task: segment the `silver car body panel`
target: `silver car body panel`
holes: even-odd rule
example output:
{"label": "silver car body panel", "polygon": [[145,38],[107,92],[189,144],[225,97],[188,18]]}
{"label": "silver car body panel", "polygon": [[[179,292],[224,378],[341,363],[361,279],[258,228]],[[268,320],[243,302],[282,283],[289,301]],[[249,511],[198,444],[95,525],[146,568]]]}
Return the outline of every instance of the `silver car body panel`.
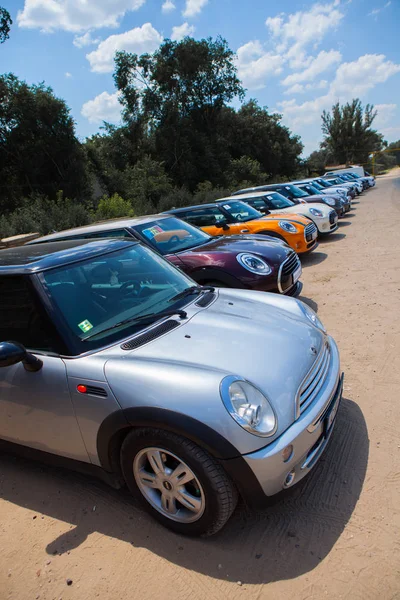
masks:
{"label": "silver car body panel", "polygon": [[88,461],[88,456],[77,421],[68,386],[65,363],[61,358],[41,355],[43,366],[38,372],[30,372],[25,369],[22,363],[0,369],[0,438],[15,443],[19,443],[35,449],[86,462]]}

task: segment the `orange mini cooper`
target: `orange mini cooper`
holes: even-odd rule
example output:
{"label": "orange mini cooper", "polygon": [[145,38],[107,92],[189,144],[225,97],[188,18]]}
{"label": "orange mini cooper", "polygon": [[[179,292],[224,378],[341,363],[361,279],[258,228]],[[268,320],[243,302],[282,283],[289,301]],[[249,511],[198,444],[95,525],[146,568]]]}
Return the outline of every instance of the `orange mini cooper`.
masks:
{"label": "orange mini cooper", "polygon": [[173,214],[189,223],[201,228],[210,235],[264,234],[284,240],[299,254],[309,252],[317,246],[317,228],[308,218],[295,214],[282,213],[265,216],[253,208],[238,200],[221,203],[217,202],[175,209],[168,211],[169,214]]}

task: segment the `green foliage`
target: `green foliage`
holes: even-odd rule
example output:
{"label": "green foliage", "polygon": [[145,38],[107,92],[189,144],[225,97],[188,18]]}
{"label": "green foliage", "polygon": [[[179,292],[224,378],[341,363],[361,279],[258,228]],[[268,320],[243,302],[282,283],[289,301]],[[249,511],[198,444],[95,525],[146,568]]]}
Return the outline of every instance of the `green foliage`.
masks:
{"label": "green foliage", "polygon": [[89,192],[85,156],[80,144],[75,136],[74,123],[65,102],[55,97],[51,89],[43,84],[29,86],[11,74],[0,76],[0,146],[2,150],[0,154],[0,175],[2,190],[0,201],[0,212],[9,211],[21,204],[21,199],[35,193],[54,197],[57,191],[62,188],[69,197],[85,197]]}
{"label": "green foliage", "polygon": [[389,152],[384,154],[390,155],[390,156],[395,158],[395,164],[400,165],[400,140],[398,140],[389,144],[388,144],[387,148],[388,150],[392,150],[394,151],[389,153]]}
{"label": "green foliage", "polygon": [[269,177],[266,173],[262,171],[261,166],[258,160],[253,159],[248,156],[242,156],[241,158],[232,160],[229,168],[227,172],[227,179],[232,189],[240,187],[247,187],[265,184]]}
{"label": "green foliage", "polygon": [[95,220],[100,221],[109,219],[113,219],[121,217],[127,217],[134,216],[134,212],[131,203],[128,201],[123,199],[119,194],[115,193],[111,197],[103,196],[100,200],[95,215]]}
{"label": "green foliage", "polygon": [[9,38],[9,34],[11,26],[13,22],[9,13],[4,7],[0,7],[0,43],[4,43]]}
{"label": "green foliage", "polygon": [[85,206],[75,201],[63,197],[62,192],[58,192],[55,199],[41,196],[34,196],[23,200],[20,206],[12,212],[7,215],[0,216],[0,238],[8,237],[14,235],[26,233],[38,232],[43,235],[56,231],[75,227],[87,224],[92,220],[89,212]]}
{"label": "green foliage", "polygon": [[163,164],[154,160],[150,156],[146,155],[133,166],[127,169],[128,185],[128,195],[137,214],[145,214],[153,212],[157,212],[161,199],[172,191],[173,187],[171,181],[165,171]]}
{"label": "green foliage", "polygon": [[382,149],[383,143],[383,136],[370,128],[377,114],[373,105],[367,104],[364,109],[359,99],[354,99],[353,101],[341,106],[338,102],[333,106],[331,112],[323,111],[322,118],[322,131],[325,137],[321,146],[329,152],[337,163],[344,164],[349,164],[355,162],[362,163],[366,163],[371,152]]}

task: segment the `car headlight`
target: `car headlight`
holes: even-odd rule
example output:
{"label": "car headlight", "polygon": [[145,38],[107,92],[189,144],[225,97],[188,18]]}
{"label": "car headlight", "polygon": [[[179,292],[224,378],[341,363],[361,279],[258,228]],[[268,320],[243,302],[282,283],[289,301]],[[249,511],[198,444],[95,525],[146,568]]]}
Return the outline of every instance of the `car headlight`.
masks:
{"label": "car headlight", "polygon": [[301,310],[307,319],[317,328],[324,333],[326,333],[326,329],[313,309],[312,309],[306,304],[300,301],[298,301],[299,306]]}
{"label": "car headlight", "polygon": [[277,426],[277,419],[270,403],[266,397],[253,385],[247,381],[243,380],[234,376],[228,376],[221,382],[220,391],[223,402],[227,410],[235,421],[248,432],[261,437],[268,437],[275,433]]}
{"label": "car headlight", "polygon": [[326,198],[325,197],[325,201],[328,205],[332,206],[335,206],[336,203],[334,199],[330,197]]}
{"label": "car headlight", "polygon": [[323,213],[318,209],[310,207],[310,213],[315,216],[319,217],[323,217]]}
{"label": "car headlight", "polygon": [[236,256],[237,261],[247,270],[253,273],[260,275],[269,275],[272,271],[272,270],[268,263],[261,258],[252,254],[248,253],[241,253]]}
{"label": "car headlight", "polygon": [[288,221],[279,221],[279,226],[285,231],[289,233],[298,233],[298,229],[290,222]]}

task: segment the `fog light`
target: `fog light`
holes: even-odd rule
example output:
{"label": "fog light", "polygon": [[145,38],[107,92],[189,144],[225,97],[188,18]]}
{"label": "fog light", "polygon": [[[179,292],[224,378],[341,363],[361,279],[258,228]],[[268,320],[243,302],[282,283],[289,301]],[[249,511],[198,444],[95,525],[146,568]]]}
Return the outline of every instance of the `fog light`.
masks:
{"label": "fog light", "polygon": [[293,447],[291,444],[284,448],[284,449],[282,452],[283,463],[284,462],[288,462],[292,456],[293,452]]}
{"label": "fog light", "polygon": [[289,487],[294,483],[295,477],[295,472],[293,469],[292,471],[287,474],[284,484],[284,487]]}

